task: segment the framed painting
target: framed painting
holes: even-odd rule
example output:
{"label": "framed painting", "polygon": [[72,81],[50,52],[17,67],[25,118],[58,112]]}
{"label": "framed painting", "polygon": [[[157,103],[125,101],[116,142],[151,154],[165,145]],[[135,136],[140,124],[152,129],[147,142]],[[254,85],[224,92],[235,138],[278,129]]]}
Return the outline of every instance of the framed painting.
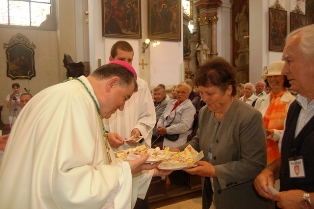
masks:
{"label": "framed painting", "polygon": [[35,71],[34,54],[34,50],[26,45],[24,44],[18,43],[11,46],[6,49],[7,65],[7,76],[12,78],[13,80],[16,79],[30,79],[35,76]]}
{"label": "framed painting", "polygon": [[296,29],[300,28],[304,26],[306,26],[306,15],[290,12],[290,32],[294,31]]}
{"label": "framed painting", "polygon": [[270,8],[269,9],[269,51],[283,51],[286,35],[287,37],[287,11]]}
{"label": "framed painting", "polygon": [[141,0],[118,0],[120,1],[112,0],[102,0],[102,35],[105,37],[113,37],[130,38],[141,39],[142,35],[141,26]]}
{"label": "framed painting", "polygon": [[161,2],[156,0],[148,0],[148,35],[151,40],[156,40],[177,41],[181,41],[181,1],[175,0],[170,0]]}

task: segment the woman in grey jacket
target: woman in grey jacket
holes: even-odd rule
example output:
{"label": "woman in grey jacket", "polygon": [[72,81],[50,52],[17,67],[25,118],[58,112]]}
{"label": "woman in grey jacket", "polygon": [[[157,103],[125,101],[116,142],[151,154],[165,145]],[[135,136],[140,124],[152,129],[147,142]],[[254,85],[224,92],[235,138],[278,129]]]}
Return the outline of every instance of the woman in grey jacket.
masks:
{"label": "woman in grey jacket", "polygon": [[264,209],[271,208],[271,203],[264,199],[260,198],[253,188],[253,180],[266,165],[266,139],[265,130],[263,126],[261,114],[251,106],[234,98],[236,92],[235,69],[226,61],[222,58],[217,57],[210,60],[196,70],[195,77],[195,82],[199,89],[201,97],[206,104],[200,111],[199,116],[199,127],[196,135],[191,141],[184,145],[179,147],[179,150],[183,150],[189,143],[198,151],[203,150],[205,156],[203,160],[196,163],[199,166],[188,169],[184,169],[187,173],[199,175],[203,177],[203,209],[208,209],[213,202],[216,209],[246,209],[257,208]]}

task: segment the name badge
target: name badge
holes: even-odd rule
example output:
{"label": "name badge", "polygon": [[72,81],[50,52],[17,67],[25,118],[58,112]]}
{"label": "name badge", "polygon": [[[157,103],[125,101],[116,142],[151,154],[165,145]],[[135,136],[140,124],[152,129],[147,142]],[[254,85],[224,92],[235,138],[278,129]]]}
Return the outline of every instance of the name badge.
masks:
{"label": "name badge", "polygon": [[299,156],[297,157],[288,159],[289,161],[290,174],[290,178],[304,178],[305,176],[303,160],[303,157]]}

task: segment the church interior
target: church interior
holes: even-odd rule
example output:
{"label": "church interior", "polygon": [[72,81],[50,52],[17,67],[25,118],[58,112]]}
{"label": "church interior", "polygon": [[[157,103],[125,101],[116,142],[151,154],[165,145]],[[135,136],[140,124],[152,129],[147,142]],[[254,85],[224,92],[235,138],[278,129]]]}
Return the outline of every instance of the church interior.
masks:
{"label": "church interior", "polygon": [[[261,76],[271,62],[281,60],[285,36],[292,30],[302,26],[314,23],[314,0],[142,0],[125,0],[121,1],[99,0],[48,0],[50,11],[39,26],[30,26],[10,25],[0,22],[0,43],[3,47],[0,56],[0,79],[1,117],[0,124],[1,128],[8,124],[8,110],[5,106],[5,98],[11,91],[11,83],[19,83],[21,87],[21,92],[28,91],[33,95],[48,87],[62,82],[69,77],[77,77],[81,75],[87,75],[98,67],[109,62],[110,48],[116,41],[125,40],[131,44],[134,50],[133,66],[140,78],[144,79],[152,89],[162,82],[166,87],[167,93],[171,96],[171,87],[178,84],[186,79],[192,79],[196,68],[206,60],[218,56],[223,57],[237,69],[237,83],[255,83],[261,80]],[[187,174],[183,172],[177,172],[172,178],[170,187],[161,177],[153,179],[147,195],[147,200],[153,209],[165,205],[201,196],[201,181],[200,177]],[[116,15],[121,17],[117,23],[122,32],[112,32],[115,26],[107,24],[107,4],[118,3],[131,4],[136,8],[137,15],[135,19],[127,19],[116,11]],[[24,45],[31,53],[31,62],[26,71],[14,74],[9,58],[10,47],[17,43]],[[178,17],[175,21],[168,21],[169,26],[164,32],[164,25],[167,21],[160,17],[159,23],[154,15],[154,6],[161,6],[168,5],[172,15]],[[281,35],[281,40],[275,41]],[[283,24],[282,27],[275,24]]]}

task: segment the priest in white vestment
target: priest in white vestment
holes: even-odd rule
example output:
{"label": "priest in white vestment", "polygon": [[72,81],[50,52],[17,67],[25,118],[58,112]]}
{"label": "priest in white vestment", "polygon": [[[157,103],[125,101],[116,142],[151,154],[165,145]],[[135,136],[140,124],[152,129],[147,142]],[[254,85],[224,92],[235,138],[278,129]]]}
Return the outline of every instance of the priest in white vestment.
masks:
{"label": "priest in white vestment", "polygon": [[[5,150],[0,169],[0,209],[53,209],[57,208],[72,209],[93,209],[106,208],[125,209],[132,208],[134,204],[131,200],[144,196],[148,188],[152,175],[165,175],[166,171],[152,170],[158,164],[145,164],[148,155],[133,161],[126,162],[117,160],[107,141],[101,118],[108,118],[118,109],[122,111],[124,107],[125,101],[129,99],[136,88],[136,74],[133,68],[124,61],[116,61],[95,70],[88,78],[83,76],[45,89],[32,98],[27,105],[21,112],[12,130]],[[141,176],[136,179],[136,183],[132,182],[132,174]]]}
{"label": "priest in white vestment", "polygon": [[[124,111],[118,111],[113,114],[109,119],[104,119],[105,126],[109,132],[109,141],[112,147],[116,148],[116,150],[123,150],[144,144],[151,146],[152,131],[154,126],[156,122],[156,116],[155,109],[153,101],[150,90],[146,81],[139,78],[137,79],[138,87],[138,91],[134,93],[130,99],[126,101]],[[134,53],[132,46],[128,42],[124,41],[118,41],[112,46],[110,54],[109,61],[116,60],[122,60],[132,64]],[[141,143],[138,143],[130,141],[126,143],[122,140],[130,138],[132,135],[137,136],[141,135],[144,139]]]}
{"label": "priest in white vestment", "polygon": [[145,143],[149,146],[151,146],[152,130],[155,124],[156,116],[153,101],[147,84],[143,79],[137,78],[138,88],[138,92],[135,92],[129,100],[125,102],[125,107],[124,111],[118,111],[113,114],[109,119],[104,119],[104,122],[108,128],[108,131],[118,133],[122,139],[126,139],[130,138],[132,134],[132,130],[137,129],[140,131],[140,134],[144,139],[143,143],[133,144],[134,146],[125,143],[115,150],[122,150],[141,145]]}

